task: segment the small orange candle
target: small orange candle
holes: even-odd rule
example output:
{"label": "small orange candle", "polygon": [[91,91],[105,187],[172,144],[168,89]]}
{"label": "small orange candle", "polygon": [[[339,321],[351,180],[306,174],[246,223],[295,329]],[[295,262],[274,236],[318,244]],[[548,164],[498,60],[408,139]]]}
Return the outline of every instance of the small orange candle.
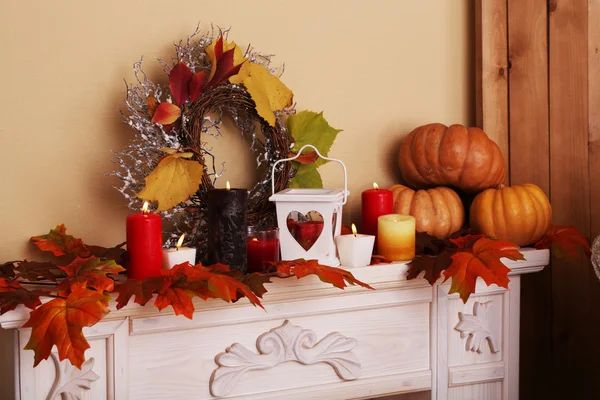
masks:
{"label": "small orange candle", "polygon": [[415,256],[415,241],[416,225],[415,218],[409,215],[393,214],[378,217],[378,249],[381,256],[393,261],[407,261],[412,260]]}

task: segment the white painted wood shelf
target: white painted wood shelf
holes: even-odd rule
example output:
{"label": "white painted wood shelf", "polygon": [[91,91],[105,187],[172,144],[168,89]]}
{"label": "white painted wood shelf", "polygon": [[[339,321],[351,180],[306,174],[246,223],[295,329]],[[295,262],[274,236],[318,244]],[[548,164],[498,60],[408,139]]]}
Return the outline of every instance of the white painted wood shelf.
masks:
{"label": "white painted wood shelf", "polygon": [[192,320],[174,314],[170,308],[160,312],[150,303],[143,307],[133,303],[118,311],[111,303],[111,312],[103,321],[83,331],[92,347],[86,351],[87,362],[81,371],[52,357],[33,369],[33,351],[22,350],[30,335],[30,329],[22,328],[30,312],[21,307],[0,317],[0,372],[0,398],[29,400],[112,399],[287,399],[359,399],[430,390],[432,399],[518,399],[520,274],[541,271],[549,262],[548,250],[521,249],[527,261],[505,261],[512,271],[509,291],[478,281],[476,292],[465,305],[457,295],[448,295],[449,283],[430,286],[424,279],[406,280],[407,265],[387,264],[352,269],[353,275],[377,289],[372,291],[353,286],[341,291],[319,281],[317,277],[273,279],[263,300],[266,312],[249,304],[245,299],[231,305],[219,300],[195,302],[197,311]]}

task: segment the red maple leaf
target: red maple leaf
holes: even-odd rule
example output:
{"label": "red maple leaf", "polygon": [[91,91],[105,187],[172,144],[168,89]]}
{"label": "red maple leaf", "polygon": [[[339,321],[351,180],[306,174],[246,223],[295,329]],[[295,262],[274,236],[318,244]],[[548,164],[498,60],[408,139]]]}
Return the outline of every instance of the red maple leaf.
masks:
{"label": "red maple leaf", "polygon": [[16,273],[15,278],[23,278],[29,281],[34,282],[40,278],[56,282],[57,276],[53,271],[57,271],[59,267],[55,264],[51,262],[43,262],[29,261],[25,260],[25,261],[18,263],[15,269]]}
{"label": "red maple leaf", "polygon": [[574,227],[556,226],[551,226],[546,233],[535,245],[536,249],[549,249],[559,258],[570,260],[584,258],[590,259],[591,255],[591,250],[589,241]]}
{"label": "red maple leaf", "polygon": [[425,270],[424,278],[432,285],[438,280],[442,272],[448,268],[453,263],[449,252],[445,251],[436,256],[426,255],[419,256],[412,260],[409,264],[410,267],[407,274],[407,280],[415,279]]}
{"label": "red maple leaf", "polygon": [[82,240],[66,234],[66,228],[64,224],[60,224],[56,228],[51,230],[48,234],[39,236],[32,237],[31,239],[40,250],[51,252],[54,256],[73,255],[83,257],[87,257],[91,255],[89,250]]}
{"label": "red maple leaf", "polygon": [[109,274],[118,274],[126,269],[117,264],[112,260],[102,260],[93,256],[88,258],[83,258],[77,257],[71,263],[66,266],[58,266],[67,274],[67,278],[59,285],[58,289],[60,294],[65,294],[69,293],[73,285],[88,287],[100,291],[108,291],[110,292],[114,290],[114,280],[106,275]]}
{"label": "red maple leaf", "polygon": [[189,88],[193,73],[186,64],[179,62],[171,69],[169,76],[169,86],[174,103],[181,107],[188,98],[189,96]]}
{"label": "red maple leaf", "polygon": [[288,261],[281,261],[276,263],[272,263],[280,274],[287,275],[294,274],[299,279],[312,274],[317,275],[321,281],[331,284],[336,287],[342,289],[346,287],[346,282],[352,285],[356,284],[369,289],[374,289],[367,284],[360,281],[354,277],[352,273],[346,270],[334,267],[320,265],[317,260],[308,260],[298,259],[300,260]]}
{"label": "red maple leaf", "polygon": [[72,365],[80,368],[85,360],[84,353],[90,346],[83,334],[82,328],[94,325],[109,313],[108,298],[101,293],[82,287],[75,287],[66,299],[56,298],[38,307],[30,313],[30,317],[24,326],[32,328],[31,336],[24,349],[34,350],[34,368],[43,360],[48,358],[54,345],[56,344],[60,360],[68,359]]}
{"label": "red maple leaf", "polygon": [[389,264],[393,262],[393,261],[388,259],[383,256],[377,255],[372,255],[370,263],[370,265],[387,264]]}
{"label": "red maple leaf", "polygon": [[15,265],[25,261],[10,261],[2,264],[0,264],[0,278],[13,278],[15,275],[14,268],[15,270]]}
{"label": "red maple leaf", "polygon": [[[519,251],[519,246],[507,241],[490,239],[482,237],[474,241],[474,235],[469,235],[463,240],[452,241],[458,245],[460,250],[451,255],[452,263],[444,272],[445,280],[452,278],[451,287],[449,293],[458,293],[465,304],[470,295],[475,292],[477,278],[481,277],[487,285],[495,284],[508,289],[508,273],[510,269],[501,262],[501,257],[516,261],[525,259]],[[472,247],[467,247],[472,243]]]}
{"label": "red maple leaf", "polygon": [[263,284],[271,283],[271,278],[267,275],[257,273],[253,273],[245,276],[242,281],[257,297],[261,298],[268,291]]}
{"label": "red maple leaf", "polygon": [[40,290],[28,290],[22,287],[19,283],[14,281],[9,283],[0,277],[0,315],[15,309],[19,304],[23,304],[26,308],[34,309],[41,304],[39,297],[49,294],[48,292]]}
{"label": "red maple leaf", "polygon": [[115,286],[114,292],[118,292],[117,303],[117,309],[120,309],[126,305],[127,305],[131,298],[135,297],[134,302],[143,306],[152,299],[154,294],[164,290],[170,283],[168,277],[154,277],[141,280],[129,279],[122,283]]}
{"label": "red maple leaf", "polygon": [[[127,304],[131,298],[135,296],[135,302],[144,306],[156,293],[154,304],[160,311],[171,305],[176,315],[182,314],[192,319],[194,311],[193,298],[198,297],[205,300],[211,298],[218,298],[229,302],[237,300],[241,297],[247,297],[252,304],[262,307],[260,300],[253,290],[242,281],[244,278],[236,272],[231,272],[226,265],[218,264],[213,267],[205,267],[200,264],[192,267],[188,262],[174,266],[171,270],[161,272],[163,277],[151,278],[141,281],[130,280],[117,286],[115,290],[120,294],[117,300],[117,309],[121,308]],[[250,278],[255,290],[260,292],[256,278]]]}

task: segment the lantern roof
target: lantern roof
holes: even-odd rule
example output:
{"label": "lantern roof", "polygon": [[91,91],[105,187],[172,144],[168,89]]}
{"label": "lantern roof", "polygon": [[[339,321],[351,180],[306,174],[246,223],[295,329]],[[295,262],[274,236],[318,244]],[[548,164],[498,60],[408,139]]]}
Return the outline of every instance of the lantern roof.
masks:
{"label": "lantern roof", "polygon": [[[330,202],[335,203],[344,201],[344,189],[320,189],[298,188],[287,188],[271,196],[268,200],[275,202]],[[346,195],[350,195],[348,191]]]}

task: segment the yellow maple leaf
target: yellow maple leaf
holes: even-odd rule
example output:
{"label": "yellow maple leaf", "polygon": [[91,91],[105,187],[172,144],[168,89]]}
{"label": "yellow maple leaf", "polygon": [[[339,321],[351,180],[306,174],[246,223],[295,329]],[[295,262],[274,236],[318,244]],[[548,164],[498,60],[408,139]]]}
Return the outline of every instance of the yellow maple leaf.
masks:
{"label": "yellow maple leaf", "polygon": [[137,195],[140,199],[151,201],[158,201],[158,211],[167,210],[186,200],[197,191],[200,185],[204,171],[203,167],[198,161],[185,159],[192,157],[193,153],[178,153],[173,149],[163,149],[168,155],[163,158],[152,172],[145,178],[146,184],[145,188]]}
{"label": "yellow maple leaf", "polygon": [[274,112],[285,108],[291,106],[293,97],[293,93],[277,76],[272,74],[262,65],[250,62],[246,62],[241,68],[239,73],[228,80],[232,83],[243,83],[255,103],[258,114],[272,126],[276,125]]}
{"label": "yellow maple leaf", "polygon": [[[223,38],[223,53],[231,49],[235,49],[234,54],[233,64],[238,65],[246,60],[243,55],[240,49],[235,42],[229,42]],[[208,83],[214,76],[217,66],[217,61],[215,55],[214,48],[218,39],[213,41],[210,45],[206,47],[205,51],[208,57],[211,62],[211,71],[207,80]],[[245,65],[249,63],[244,63],[240,70],[241,71],[237,74],[241,74],[244,69]]]}

